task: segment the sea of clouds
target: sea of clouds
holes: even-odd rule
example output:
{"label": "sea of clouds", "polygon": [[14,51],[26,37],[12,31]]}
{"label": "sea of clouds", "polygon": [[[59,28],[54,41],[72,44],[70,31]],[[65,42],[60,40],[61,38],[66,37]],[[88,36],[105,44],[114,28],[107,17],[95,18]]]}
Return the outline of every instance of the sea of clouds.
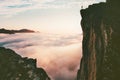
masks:
{"label": "sea of clouds", "polygon": [[52,79],[53,80],[74,80],[76,76],[77,72],[77,71],[79,68],[80,61],[82,54],[81,56],[82,50],[82,34],[62,35],[57,34],[39,33],[23,33],[21,34],[10,34],[12,35],[6,34],[0,34],[0,46],[3,46],[14,50],[19,54],[24,57],[27,57],[37,59],[37,66],[40,67],[44,68],[48,74]]}

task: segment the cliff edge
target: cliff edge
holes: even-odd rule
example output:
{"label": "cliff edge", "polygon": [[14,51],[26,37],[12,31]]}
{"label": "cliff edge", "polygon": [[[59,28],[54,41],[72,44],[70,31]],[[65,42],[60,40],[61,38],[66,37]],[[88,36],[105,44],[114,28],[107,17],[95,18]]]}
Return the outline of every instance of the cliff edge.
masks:
{"label": "cliff edge", "polygon": [[119,11],[120,5],[120,1],[118,0],[107,0],[107,2],[106,3],[102,3],[96,4],[91,5],[86,9],[81,10],[81,14],[82,18],[81,24],[83,31],[83,57],[81,61],[80,68],[80,70],[78,70],[77,79],[78,80],[119,80],[120,78],[119,73],[120,75],[120,41],[120,9]]}
{"label": "cliff edge", "polygon": [[47,74],[44,70],[45,69],[39,68],[37,68],[36,65],[36,59],[27,58],[26,56],[26,58],[22,58],[20,55],[16,54],[13,50],[4,48],[2,47],[0,47],[0,80],[50,80],[49,76]]}

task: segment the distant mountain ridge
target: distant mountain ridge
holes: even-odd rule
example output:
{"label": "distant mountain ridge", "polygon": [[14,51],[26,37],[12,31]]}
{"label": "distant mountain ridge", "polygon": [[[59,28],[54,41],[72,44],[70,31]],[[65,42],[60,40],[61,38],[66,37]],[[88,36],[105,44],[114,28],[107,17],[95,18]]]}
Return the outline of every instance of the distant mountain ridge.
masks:
{"label": "distant mountain ridge", "polygon": [[0,33],[10,34],[21,33],[34,33],[35,31],[27,29],[14,30],[10,30],[2,28],[1,30],[0,28]]}

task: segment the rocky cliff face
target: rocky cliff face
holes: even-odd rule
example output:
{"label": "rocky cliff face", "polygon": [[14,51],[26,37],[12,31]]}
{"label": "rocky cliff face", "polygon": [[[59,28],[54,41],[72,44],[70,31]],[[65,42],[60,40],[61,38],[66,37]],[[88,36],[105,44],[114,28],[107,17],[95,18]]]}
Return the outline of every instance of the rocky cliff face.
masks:
{"label": "rocky cliff face", "polygon": [[83,31],[83,57],[81,61],[80,70],[78,71],[77,80],[119,80],[120,78],[120,57],[120,20],[120,9],[119,11],[120,5],[119,6],[120,2],[119,0],[107,0],[107,3],[102,3],[91,5],[86,9],[82,10],[81,11],[82,19],[81,23]]}
{"label": "rocky cliff face", "polygon": [[17,54],[13,51],[9,49],[6,49],[2,47],[0,47],[0,80],[50,80],[49,76],[47,74],[44,70],[45,69],[39,68],[37,68],[36,65],[36,59],[24,58],[23,58],[19,55]]}

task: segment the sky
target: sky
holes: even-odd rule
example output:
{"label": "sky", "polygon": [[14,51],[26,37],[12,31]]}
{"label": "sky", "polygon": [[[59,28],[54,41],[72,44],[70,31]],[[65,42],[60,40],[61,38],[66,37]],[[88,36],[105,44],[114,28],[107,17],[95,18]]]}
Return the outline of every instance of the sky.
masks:
{"label": "sky", "polygon": [[73,34],[74,33],[82,33],[81,27],[80,26],[80,22],[81,18],[80,13],[79,14],[82,5],[84,9],[85,8],[89,6],[88,5],[95,3],[101,2],[105,2],[105,0],[0,0],[0,26],[1,28],[14,29],[22,29],[24,28],[31,29],[42,32],[51,33],[65,33],[65,34],[69,33]]}

